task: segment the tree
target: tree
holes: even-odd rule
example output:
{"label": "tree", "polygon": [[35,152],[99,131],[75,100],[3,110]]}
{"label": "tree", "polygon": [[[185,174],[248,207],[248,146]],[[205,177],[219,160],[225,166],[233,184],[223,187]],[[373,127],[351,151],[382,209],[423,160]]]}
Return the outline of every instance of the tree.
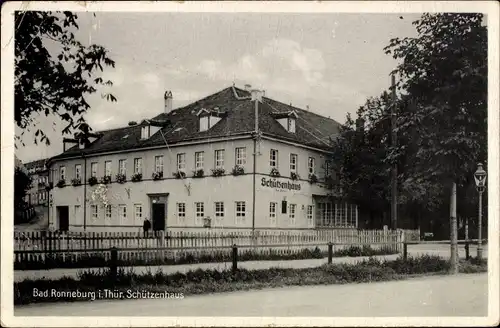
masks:
{"label": "tree", "polygon": [[27,204],[24,199],[28,191],[31,187],[32,183],[32,179],[24,170],[19,167],[15,167],[14,178],[14,209],[19,210],[25,208],[26,204]]}
{"label": "tree", "polygon": [[[50,141],[42,128],[37,127],[36,114],[55,115],[68,125],[62,130],[62,134],[69,134],[81,124],[85,122],[83,115],[90,107],[86,100],[87,96],[97,92],[99,87],[112,85],[111,81],[105,81],[101,75],[105,66],[115,67],[115,62],[108,57],[108,51],[102,46],[93,44],[86,47],[75,38],[74,32],[79,28],[77,22],[78,16],[71,12],[18,11],[15,15],[16,30],[15,35],[15,121],[17,125],[23,132],[15,138],[24,145],[22,138],[26,130],[31,133],[34,128],[34,143],[43,142],[50,145]],[[117,101],[111,93],[102,93],[102,97],[110,101]],[[50,48],[56,48],[56,51],[49,51]]]}

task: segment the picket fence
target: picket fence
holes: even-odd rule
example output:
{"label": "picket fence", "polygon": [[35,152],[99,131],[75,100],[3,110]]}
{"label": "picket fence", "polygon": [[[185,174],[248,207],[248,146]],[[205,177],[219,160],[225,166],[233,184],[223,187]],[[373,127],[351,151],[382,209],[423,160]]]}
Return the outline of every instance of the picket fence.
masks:
{"label": "picket fence", "polygon": [[168,257],[175,258],[189,254],[196,256],[214,254],[230,254],[232,245],[237,245],[240,252],[253,252],[263,254],[268,254],[272,251],[276,254],[293,254],[308,249],[313,249],[317,247],[323,252],[328,252],[328,243],[333,243],[334,252],[355,245],[361,246],[365,245],[370,246],[374,249],[387,248],[400,252],[405,235],[404,231],[353,230],[272,231],[212,232],[160,232],[155,235],[151,232],[146,237],[143,233],[123,232],[69,232],[65,233],[40,231],[22,232],[15,232],[14,243],[15,263],[22,263],[26,261],[44,261],[47,255],[65,258],[71,261],[78,260],[81,256],[96,254],[106,259],[110,259],[110,249],[114,247],[119,249],[119,259],[125,260],[138,259],[146,260],[157,257]]}

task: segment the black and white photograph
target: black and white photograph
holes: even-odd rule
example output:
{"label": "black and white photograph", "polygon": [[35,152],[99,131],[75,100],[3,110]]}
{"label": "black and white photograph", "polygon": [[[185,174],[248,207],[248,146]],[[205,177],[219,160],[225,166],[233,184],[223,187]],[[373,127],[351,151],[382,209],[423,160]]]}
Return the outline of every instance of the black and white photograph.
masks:
{"label": "black and white photograph", "polygon": [[494,1],[461,2],[377,1],[191,1],[11,2],[2,4],[2,120],[1,323],[7,327],[180,326],[498,326],[500,318],[499,303],[499,4]]}

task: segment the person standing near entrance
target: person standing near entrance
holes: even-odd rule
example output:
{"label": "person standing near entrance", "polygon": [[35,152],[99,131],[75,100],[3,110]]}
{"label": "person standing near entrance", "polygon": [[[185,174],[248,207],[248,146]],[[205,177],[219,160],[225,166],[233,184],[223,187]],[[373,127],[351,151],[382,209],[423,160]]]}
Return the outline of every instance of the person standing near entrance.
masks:
{"label": "person standing near entrance", "polygon": [[149,231],[151,228],[151,223],[148,219],[147,217],[146,217],[143,224],[144,236],[145,237],[147,236]]}

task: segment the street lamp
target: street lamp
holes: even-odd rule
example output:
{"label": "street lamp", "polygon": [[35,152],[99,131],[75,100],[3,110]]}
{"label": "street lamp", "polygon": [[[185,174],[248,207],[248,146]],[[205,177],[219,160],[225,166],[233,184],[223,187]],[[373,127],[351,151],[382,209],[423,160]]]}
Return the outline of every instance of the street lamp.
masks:
{"label": "street lamp", "polygon": [[486,186],[485,184],[487,175],[487,172],[483,169],[483,165],[480,163],[478,163],[478,168],[474,174],[475,183],[479,194],[478,227],[478,240],[477,255],[478,259],[482,259],[482,194]]}

